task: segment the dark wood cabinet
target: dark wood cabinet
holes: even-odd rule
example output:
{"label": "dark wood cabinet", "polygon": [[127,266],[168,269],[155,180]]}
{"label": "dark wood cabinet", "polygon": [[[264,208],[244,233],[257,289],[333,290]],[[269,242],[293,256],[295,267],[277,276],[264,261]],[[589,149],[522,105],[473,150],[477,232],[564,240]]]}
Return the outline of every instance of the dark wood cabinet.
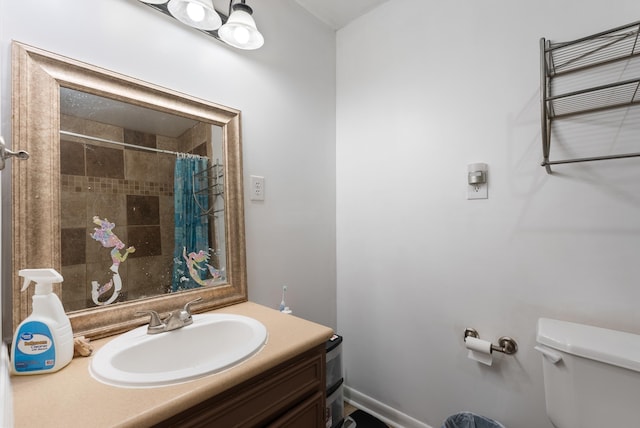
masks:
{"label": "dark wood cabinet", "polygon": [[238,427],[246,428],[253,427],[288,427],[323,428],[325,424],[325,344],[299,355],[220,394],[205,400],[178,414],[160,423],[155,427],[219,427],[223,428]]}

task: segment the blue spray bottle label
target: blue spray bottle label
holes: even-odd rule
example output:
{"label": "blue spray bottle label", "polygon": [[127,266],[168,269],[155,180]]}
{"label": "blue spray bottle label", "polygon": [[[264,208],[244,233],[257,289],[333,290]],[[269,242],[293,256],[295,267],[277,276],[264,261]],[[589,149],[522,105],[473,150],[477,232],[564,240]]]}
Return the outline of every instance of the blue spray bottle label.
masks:
{"label": "blue spray bottle label", "polygon": [[15,345],[14,365],[16,372],[20,372],[39,371],[52,369],[55,365],[55,347],[50,329],[43,323],[36,321],[31,321],[25,323],[21,326],[17,336],[17,343]]}

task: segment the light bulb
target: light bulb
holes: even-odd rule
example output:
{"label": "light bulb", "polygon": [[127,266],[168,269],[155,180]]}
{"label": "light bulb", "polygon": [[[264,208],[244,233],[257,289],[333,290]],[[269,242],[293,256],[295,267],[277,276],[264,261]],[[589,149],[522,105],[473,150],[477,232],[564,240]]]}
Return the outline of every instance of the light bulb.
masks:
{"label": "light bulb", "polygon": [[234,29],[233,36],[236,41],[240,44],[245,44],[249,41],[250,37],[250,33],[246,28],[239,26]]}
{"label": "light bulb", "polygon": [[244,3],[237,3],[233,5],[233,11],[224,25],[218,30],[218,34],[221,40],[233,47],[250,50],[257,49],[263,45],[264,41],[262,34],[257,30],[255,22],[252,17],[252,9]]}
{"label": "light bulb", "polygon": [[190,19],[195,22],[200,22],[204,19],[205,15],[205,11],[202,5],[193,2],[189,2],[186,7],[186,12]]}

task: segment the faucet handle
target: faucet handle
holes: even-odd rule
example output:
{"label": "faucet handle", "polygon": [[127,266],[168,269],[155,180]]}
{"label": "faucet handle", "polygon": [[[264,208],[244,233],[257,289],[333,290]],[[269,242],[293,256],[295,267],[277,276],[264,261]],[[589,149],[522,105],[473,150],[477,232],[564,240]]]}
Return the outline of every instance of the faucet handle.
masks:
{"label": "faucet handle", "polygon": [[134,314],[137,316],[150,315],[150,320],[148,324],[149,329],[150,328],[159,327],[165,326],[164,325],[159,315],[156,311],[152,310],[149,310],[145,311],[138,311]]}
{"label": "faucet handle", "polygon": [[191,314],[191,305],[198,302],[202,301],[202,297],[200,297],[192,301],[186,303],[184,307],[183,311],[190,316]]}

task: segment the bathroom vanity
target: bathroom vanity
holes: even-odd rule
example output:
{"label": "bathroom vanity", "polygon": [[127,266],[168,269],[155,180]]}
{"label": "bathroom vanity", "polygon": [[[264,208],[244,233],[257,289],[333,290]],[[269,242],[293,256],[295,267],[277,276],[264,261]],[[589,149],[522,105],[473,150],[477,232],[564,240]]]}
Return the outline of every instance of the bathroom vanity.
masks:
{"label": "bathroom vanity", "polygon": [[[91,376],[88,368],[92,357],[74,359],[68,366],[56,373],[41,375],[12,377],[15,408],[15,427],[41,426],[56,427],[115,426],[128,427],[156,426],[161,427],[235,426],[323,427],[325,407],[325,342],[333,333],[331,329],[251,302],[246,302],[213,311],[251,317],[264,324],[268,331],[268,341],[259,353],[233,368],[192,381],[166,387],[135,389],[114,387],[100,383]],[[94,352],[114,338],[106,338],[93,342]]]}
{"label": "bathroom vanity", "polygon": [[[31,295],[22,292],[17,272],[25,266],[50,266],[61,272],[66,281],[53,289],[61,297],[75,334],[92,339],[94,356],[76,359],[56,373],[12,377],[16,427],[72,427],[229,426],[324,427],[325,404],[325,342],[333,333],[331,329],[248,301],[244,225],[242,150],[240,111],[14,41],[12,48],[13,149],[31,153],[29,160],[12,164],[12,298],[13,326],[19,325],[31,311]],[[126,388],[98,382],[88,371],[92,361],[101,361],[95,354],[116,347],[113,341],[150,319],[139,314],[150,309],[163,314],[195,303],[193,313],[215,312],[253,317],[265,326],[269,337],[261,351],[232,368],[187,382],[154,388]],[[126,362],[125,378],[134,373],[129,363],[134,362],[139,374],[147,375],[152,362],[168,348],[174,352],[158,372],[168,374],[172,363],[189,365],[188,356],[217,353],[203,351],[200,344],[223,343],[208,332],[191,336],[191,350],[163,342],[160,347],[120,359]],[[199,229],[203,243],[196,248],[175,240],[186,235],[182,223],[175,224],[175,207],[203,192],[213,205],[198,205],[197,217],[208,216]],[[207,162],[206,170],[185,174],[172,183],[177,159],[196,154]],[[95,114],[102,109],[126,112],[115,115],[133,119],[134,125]],[[179,183],[208,177],[199,191],[186,192]],[[155,127],[170,122],[176,127],[170,131]],[[115,234],[127,230],[127,244]],[[227,328],[222,336],[240,339]],[[107,261],[94,272],[88,265]],[[92,245],[75,246],[90,237]],[[174,198],[176,188],[187,197]],[[174,254],[175,248],[182,248],[182,256]],[[87,169],[87,158],[94,167]]]}

